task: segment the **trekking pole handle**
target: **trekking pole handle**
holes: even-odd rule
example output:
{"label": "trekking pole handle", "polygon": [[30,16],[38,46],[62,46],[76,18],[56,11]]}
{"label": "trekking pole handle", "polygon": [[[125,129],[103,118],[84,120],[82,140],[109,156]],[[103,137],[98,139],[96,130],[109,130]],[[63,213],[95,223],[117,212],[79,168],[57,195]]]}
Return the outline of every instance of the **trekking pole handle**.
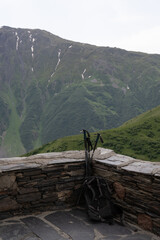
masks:
{"label": "trekking pole handle", "polygon": [[95,143],[92,154],[91,159],[92,161],[94,153],[99,139],[100,139],[101,143],[103,143],[103,140],[100,134],[101,133],[97,133],[97,137]]}
{"label": "trekking pole handle", "polygon": [[104,143],[102,136],[100,134],[100,139],[101,143]]}
{"label": "trekking pole handle", "polygon": [[97,136],[93,150],[93,153],[95,151],[98,141],[100,137],[100,134],[98,132]]}

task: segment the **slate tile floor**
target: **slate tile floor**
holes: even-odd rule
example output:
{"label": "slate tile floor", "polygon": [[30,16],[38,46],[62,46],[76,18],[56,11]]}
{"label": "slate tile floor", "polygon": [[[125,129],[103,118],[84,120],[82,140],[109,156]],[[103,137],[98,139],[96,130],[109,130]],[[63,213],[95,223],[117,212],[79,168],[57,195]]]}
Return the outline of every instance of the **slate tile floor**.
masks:
{"label": "slate tile floor", "polygon": [[0,240],[66,240],[64,239],[73,240],[156,240],[160,239],[160,238],[148,233],[130,226],[122,226],[117,223],[111,225],[104,223],[93,222],[89,220],[84,210],[78,208],[76,209],[64,210],[52,212],[46,212],[39,214],[31,215],[27,216],[15,217],[10,219],[0,220]]}

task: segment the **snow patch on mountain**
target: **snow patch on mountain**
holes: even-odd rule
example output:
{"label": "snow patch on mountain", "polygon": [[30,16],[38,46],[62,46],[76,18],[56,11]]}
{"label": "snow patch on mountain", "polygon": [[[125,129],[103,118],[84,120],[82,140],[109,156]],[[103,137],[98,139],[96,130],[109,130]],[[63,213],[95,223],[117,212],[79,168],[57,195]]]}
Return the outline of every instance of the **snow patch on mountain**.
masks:
{"label": "snow patch on mountain", "polygon": [[57,64],[55,68],[55,72],[57,68],[60,63],[60,62],[61,61],[59,57]]}
{"label": "snow patch on mountain", "polygon": [[33,45],[36,40],[33,36],[31,32],[32,31],[27,31],[29,35],[29,41],[32,42],[31,51],[32,60],[34,57],[34,45]]}
{"label": "snow patch on mountain", "polygon": [[82,74],[81,75],[83,81],[84,79],[84,75],[86,71],[86,70],[85,68]]}
{"label": "snow patch on mountain", "polygon": [[29,40],[32,41],[32,34],[29,35]]}
{"label": "snow patch on mountain", "polygon": [[58,58],[60,58],[61,53],[61,49],[59,49],[58,54]]}
{"label": "snow patch on mountain", "polygon": [[32,60],[34,57],[34,48],[32,44],[31,48]]}
{"label": "snow patch on mountain", "polygon": [[51,78],[54,76],[55,72],[54,71],[51,75]]}
{"label": "snow patch on mountain", "polygon": [[51,78],[54,76],[55,72],[57,69],[60,63],[61,59],[60,60],[61,53],[61,49],[59,49],[58,52],[58,60],[54,71],[51,75]]}
{"label": "snow patch on mountain", "polygon": [[18,50],[19,44],[19,37],[17,32],[15,32],[16,40],[16,50]]}

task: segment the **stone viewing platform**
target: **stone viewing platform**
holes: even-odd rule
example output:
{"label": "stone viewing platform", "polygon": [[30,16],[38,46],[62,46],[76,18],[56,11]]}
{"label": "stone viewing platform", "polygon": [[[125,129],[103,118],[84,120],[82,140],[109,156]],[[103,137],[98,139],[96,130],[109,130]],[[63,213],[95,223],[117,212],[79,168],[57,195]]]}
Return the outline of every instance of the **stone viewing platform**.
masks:
{"label": "stone viewing platform", "polygon": [[10,219],[5,219],[4,221],[0,221],[0,239],[3,240],[156,240],[160,239],[160,238],[150,233],[144,231],[131,225],[122,226],[115,222],[112,226],[106,223],[94,222],[90,221],[84,209],[76,208],[71,209],[43,212],[36,214],[29,215],[17,217],[13,217]]}
{"label": "stone viewing platform", "polygon": [[[31,215],[37,213],[43,216],[43,212],[49,211],[52,217],[53,211],[59,211],[59,213],[65,216],[63,209],[73,209],[76,204],[77,198],[80,192],[80,188],[83,182],[85,174],[85,168],[84,151],[67,151],[69,152],[39,154],[28,157],[22,157],[6,158],[0,159],[0,219],[2,219],[0,225],[0,239],[10,240],[11,238],[4,238],[5,227],[7,223],[11,229],[22,224],[25,229],[24,222],[28,227],[27,223],[28,219],[32,222],[40,221],[39,224],[44,226],[47,220],[45,216],[43,223],[41,218]],[[113,151],[108,149],[98,148],[95,152],[93,163],[93,174],[104,177],[111,187],[114,201],[124,210],[124,222],[136,225],[142,229],[160,236],[160,163],[147,162],[114,153]],[[142,236],[136,238],[135,232],[127,238],[127,234],[122,238],[118,235],[111,238],[104,234],[101,231],[99,237],[87,238],[86,239],[157,239],[155,237],[148,234],[146,238]],[[39,239],[51,239],[53,238],[34,237],[32,238],[13,238],[14,239],[24,239],[28,240]],[[61,229],[61,225],[57,226],[55,223],[51,222],[49,226],[53,225]],[[92,228],[93,233],[100,230],[94,229],[95,224]],[[79,226],[84,224],[83,220],[78,220],[81,222]],[[73,214],[65,211],[65,213],[72,216]],[[16,220],[12,220],[12,216],[16,216]],[[106,228],[114,228],[106,224]],[[71,237],[70,239],[83,239]],[[30,219],[27,215],[33,216]],[[79,219],[79,215],[74,217]],[[69,220],[77,225],[73,220]],[[67,233],[62,228],[62,232]],[[62,237],[56,239],[66,239]],[[53,217],[47,219],[53,219]],[[86,224],[91,225],[88,222]]]}

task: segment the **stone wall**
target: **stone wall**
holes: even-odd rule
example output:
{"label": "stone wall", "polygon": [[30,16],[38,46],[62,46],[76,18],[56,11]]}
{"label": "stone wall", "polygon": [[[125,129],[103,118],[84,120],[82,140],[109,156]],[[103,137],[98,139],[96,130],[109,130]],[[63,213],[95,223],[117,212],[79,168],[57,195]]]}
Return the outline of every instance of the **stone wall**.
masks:
{"label": "stone wall", "polygon": [[[75,202],[77,198],[76,192],[80,187],[83,181],[85,172],[84,159],[80,159],[72,158],[74,156],[69,151],[64,158],[64,154],[41,154],[27,158],[21,158],[1,159],[0,162],[0,219],[14,215],[12,214],[29,213],[33,211],[38,211],[56,208],[66,205],[71,206],[75,205]],[[77,156],[81,157],[78,153]]]}
{"label": "stone wall", "polygon": [[[29,157],[18,158],[0,159],[0,219],[11,216],[12,214],[29,213],[33,211],[39,211],[67,206],[73,206],[76,204],[77,196],[85,175],[85,170],[84,151],[68,151],[70,152],[58,153],[52,153],[40,154]],[[109,184],[113,192],[113,197],[117,203],[124,209],[124,220],[138,225],[142,228],[158,235],[160,235],[160,163],[145,162],[121,155],[116,154],[111,150],[99,148],[95,151],[93,166],[93,171],[94,175],[98,175],[104,177]]]}
{"label": "stone wall", "polygon": [[101,153],[97,159],[93,162],[94,174],[100,176],[104,177],[107,181],[112,189],[113,197],[117,203],[121,206],[124,211],[124,217],[125,221],[139,225],[143,229],[150,231],[160,236],[160,163],[155,163],[136,160],[132,158],[125,156],[116,154],[112,151],[108,150],[104,151],[102,148]]}

